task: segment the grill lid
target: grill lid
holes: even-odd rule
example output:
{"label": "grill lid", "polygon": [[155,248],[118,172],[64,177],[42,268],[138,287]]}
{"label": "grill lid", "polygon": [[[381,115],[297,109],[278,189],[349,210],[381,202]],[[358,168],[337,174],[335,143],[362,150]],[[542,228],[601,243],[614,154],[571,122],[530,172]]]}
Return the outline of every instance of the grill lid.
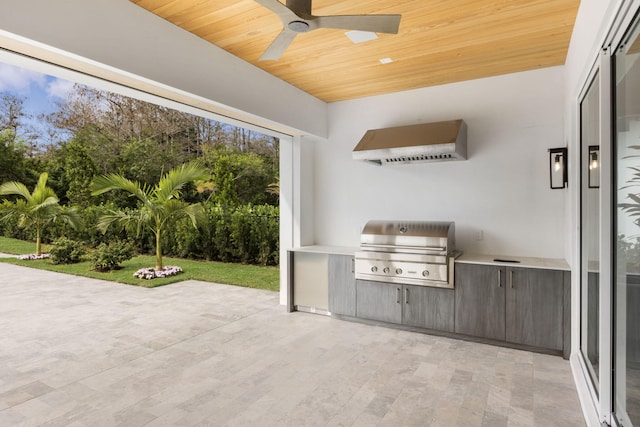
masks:
{"label": "grill lid", "polygon": [[455,222],[393,221],[371,220],[364,226],[361,236],[361,249],[366,250],[377,250],[393,252],[404,251],[413,251],[422,249],[440,252],[446,254],[455,250]]}

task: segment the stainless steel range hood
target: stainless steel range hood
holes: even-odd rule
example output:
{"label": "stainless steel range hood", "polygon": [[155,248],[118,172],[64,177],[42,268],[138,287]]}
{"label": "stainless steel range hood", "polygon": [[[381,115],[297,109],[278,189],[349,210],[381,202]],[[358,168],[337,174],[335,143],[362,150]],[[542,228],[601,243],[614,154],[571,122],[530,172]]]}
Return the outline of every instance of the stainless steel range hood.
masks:
{"label": "stainless steel range hood", "polygon": [[456,160],[465,160],[467,155],[466,126],[464,120],[454,120],[441,122],[368,130],[352,152],[353,159],[368,161],[379,165]]}

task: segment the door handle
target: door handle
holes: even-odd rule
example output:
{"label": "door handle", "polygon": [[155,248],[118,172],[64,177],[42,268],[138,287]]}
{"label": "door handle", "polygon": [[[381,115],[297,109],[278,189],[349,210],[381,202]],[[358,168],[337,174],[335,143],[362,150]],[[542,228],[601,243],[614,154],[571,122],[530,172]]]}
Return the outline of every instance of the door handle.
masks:
{"label": "door handle", "polygon": [[404,289],[405,295],[405,304],[408,305],[409,303],[409,289],[407,288]]}
{"label": "door handle", "polygon": [[498,286],[501,287],[502,287],[501,280],[501,269],[499,269],[498,272]]}
{"label": "door handle", "polygon": [[396,303],[399,304],[400,304],[400,289],[398,286],[396,289]]}
{"label": "door handle", "polygon": [[514,286],[513,275],[513,270],[511,270],[509,271],[510,275],[510,286],[513,290]]}

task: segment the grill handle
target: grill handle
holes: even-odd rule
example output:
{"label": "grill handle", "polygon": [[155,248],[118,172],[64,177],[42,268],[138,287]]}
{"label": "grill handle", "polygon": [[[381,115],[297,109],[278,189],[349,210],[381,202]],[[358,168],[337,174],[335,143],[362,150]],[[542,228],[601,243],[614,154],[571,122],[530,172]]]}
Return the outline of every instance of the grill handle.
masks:
{"label": "grill handle", "polygon": [[426,246],[411,246],[401,245],[379,244],[361,244],[361,248],[364,250],[379,249],[389,249],[396,250],[400,249],[405,250],[405,249],[414,250],[427,251],[442,252],[446,252],[446,248],[442,247]]}

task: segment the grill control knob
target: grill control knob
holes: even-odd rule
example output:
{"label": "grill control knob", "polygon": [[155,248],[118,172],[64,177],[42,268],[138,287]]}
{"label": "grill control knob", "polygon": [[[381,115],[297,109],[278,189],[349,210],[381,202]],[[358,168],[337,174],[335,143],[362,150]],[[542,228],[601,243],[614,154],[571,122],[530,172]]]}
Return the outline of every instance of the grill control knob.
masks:
{"label": "grill control knob", "polygon": [[428,277],[430,273],[429,272],[428,270],[424,270],[422,273],[423,277]]}
{"label": "grill control knob", "polygon": [[396,274],[400,275],[401,273],[402,275],[403,270],[401,268],[397,268],[396,270]]}
{"label": "grill control knob", "polygon": [[374,273],[376,273],[378,269],[376,266],[372,266],[374,267],[371,267],[371,271]]}
{"label": "grill control knob", "polygon": [[388,267],[384,267],[383,272],[386,274],[388,274],[390,270]]}

